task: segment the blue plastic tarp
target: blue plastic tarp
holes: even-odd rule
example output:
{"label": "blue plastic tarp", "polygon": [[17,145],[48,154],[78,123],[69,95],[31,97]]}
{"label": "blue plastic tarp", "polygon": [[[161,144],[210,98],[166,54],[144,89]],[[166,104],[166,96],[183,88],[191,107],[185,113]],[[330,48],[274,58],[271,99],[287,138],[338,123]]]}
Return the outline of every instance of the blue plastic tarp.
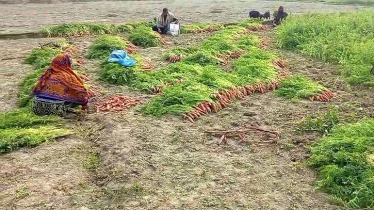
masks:
{"label": "blue plastic tarp", "polygon": [[123,50],[116,50],[112,52],[109,59],[108,58],[108,62],[112,62],[121,64],[123,66],[127,67],[131,67],[135,65],[136,63],[136,61],[127,55],[127,53]]}

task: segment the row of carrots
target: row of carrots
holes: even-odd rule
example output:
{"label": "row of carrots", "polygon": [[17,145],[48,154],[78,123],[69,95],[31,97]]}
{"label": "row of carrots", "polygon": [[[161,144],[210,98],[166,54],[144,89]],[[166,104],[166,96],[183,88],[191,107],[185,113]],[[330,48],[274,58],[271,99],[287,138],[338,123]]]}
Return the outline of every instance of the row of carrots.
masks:
{"label": "row of carrots", "polygon": [[275,90],[279,85],[278,81],[275,80],[269,83],[260,83],[252,85],[248,85],[243,87],[234,88],[227,91],[222,91],[215,94],[212,96],[217,100],[213,102],[205,101],[197,105],[194,110],[184,115],[184,118],[190,121],[190,122],[194,122],[197,118],[212,112],[217,112],[229,106],[233,100],[237,98],[241,99],[248,95],[255,93],[255,92],[264,93],[269,90]]}
{"label": "row of carrots", "polygon": [[203,28],[199,28],[192,30],[191,29],[191,33],[197,34],[199,33],[214,32],[220,30],[220,28],[212,27],[208,26],[210,27]]}
{"label": "row of carrots", "polygon": [[130,42],[127,42],[126,44],[126,48],[124,49],[128,54],[132,54],[137,52],[139,51],[139,47],[136,46]]}
{"label": "row of carrots", "polygon": [[134,99],[129,97],[123,96],[116,96],[118,97],[114,97],[95,103],[95,107],[97,112],[101,112],[118,111],[122,111],[131,107],[138,105],[141,102],[137,99]]}
{"label": "row of carrots", "polygon": [[335,95],[332,91],[328,90],[326,90],[320,94],[315,96],[311,96],[309,99],[312,101],[316,101],[327,102],[331,100]]}
{"label": "row of carrots", "polygon": [[[288,75],[288,71],[284,69],[287,64],[282,60],[277,60],[272,63],[277,67],[279,74],[277,79],[269,83],[260,83],[252,85],[248,85],[243,87],[234,88],[227,91],[222,91],[215,94],[212,96],[217,100],[213,102],[205,101],[197,105],[194,110],[184,115],[184,118],[188,120],[193,123],[196,119],[204,115],[208,114],[212,112],[217,112],[229,106],[232,101],[238,98],[241,99],[248,95],[258,92],[262,94],[269,90],[273,91],[279,87],[279,81]],[[326,90],[320,94],[315,96],[312,96],[308,99],[315,101],[327,102],[332,99],[335,95],[332,91]]]}

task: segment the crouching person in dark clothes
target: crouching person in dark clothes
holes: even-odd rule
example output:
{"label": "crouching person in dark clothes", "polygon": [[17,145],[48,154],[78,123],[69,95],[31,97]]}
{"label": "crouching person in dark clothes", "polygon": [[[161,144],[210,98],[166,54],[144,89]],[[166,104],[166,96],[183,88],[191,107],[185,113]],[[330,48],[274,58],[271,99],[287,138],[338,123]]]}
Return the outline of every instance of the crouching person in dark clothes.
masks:
{"label": "crouching person in dark clothes", "polygon": [[284,10],[284,7],[282,6],[280,6],[277,12],[277,14],[273,21],[274,26],[275,25],[279,25],[281,22],[281,21],[285,20],[288,15]]}
{"label": "crouching person in dark clothes", "polygon": [[175,14],[170,13],[167,8],[164,8],[163,11],[156,19],[157,24],[152,27],[153,31],[156,31],[162,34],[166,34],[169,30],[169,24],[173,22],[178,23],[178,19],[173,15]]}

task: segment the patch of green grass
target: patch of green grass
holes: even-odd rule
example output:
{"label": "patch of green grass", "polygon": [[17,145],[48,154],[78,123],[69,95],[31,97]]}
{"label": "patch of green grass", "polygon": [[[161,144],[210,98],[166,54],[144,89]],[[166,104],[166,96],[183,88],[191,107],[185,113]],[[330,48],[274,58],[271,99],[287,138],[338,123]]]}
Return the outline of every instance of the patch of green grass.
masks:
{"label": "patch of green grass", "polygon": [[31,109],[28,107],[19,109],[9,112],[0,113],[0,154],[12,151],[17,149],[21,147],[33,147],[38,145],[41,143],[51,139],[72,134],[72,131],[64,128],[57,128],[57,123],[60,122],[60,118],[56,116],[38,116],[32,113]]}
{"label": "patch of green grass", "polygon": [[25,128],[16,128],[0,129],[0,137],[1,135],[0,144],[0,154],[12,151],[21,147],[34,147],[48,140],[67,135],[74,134],[71,130],[64,129],[53,126],[39,126],[41,127]]}
{"label": "patch of green grass", "polygon": [[83,165],[86,169],[91,170],[95,169],[99,166],[100,162],[100,158],[97,153],[90,153],[90,154],[87,158]]}
{"label": "patch of green grass", "polygon": [[62,48],[52,48],[47,46],[47,47],[38,48],[33,50],[27,57],[25,61],[28,64],[34,65],[35,69],[45,68],[48,67],[51,62],[52,59],[58,54],[62,52]]}
{"label": "patch of green grass", "polygon": [[199,51],[199,48],[197,47],[191,47],[187,48],[181,47],[175,47],[168,52],[163,55],[165,56],[163,56],[165,60],[168,60],[170,55],[178,55],[184,58],[191,54],[195,53]]}
{"label": "patch of green grass", "polygon": [[365,208],[372,209],[374,206],[374,119],[363,119],[362,121],[352,124],[341,125],[333,129],[332,133],[322,138],[311,147],[311,151],[312,155],[309,161],[310,166],[317,169],[319,176],[318,186],[322,189],[331,194],[336,198],[342,201],[351,208]]}
{"label": "patch of green grass", "polygon": [[111,25],[95,23],[66,23],[68,24],[56,25],[58,26],[47,27],[42,29],[42,32],[46,33],[49,37],[65,37],[73,36],[94,35],[113,34],[117,32],[117,28],[115,25]]}
{"label": "patch of green grass", "polygon": [[237,24],[235,24],[235,25],[246,28],[249,28],[253,26],[262,24],[262,20],[256,19],[246,19],[242,21]]}
{"label": "patch of green grass", "polygon": [[92,59],[101,59],[108,58],[111,52],[115,50],[121,50],[125,49],[127,45],[125,40],[119,36],[103,35],[95,40],[91,46],[90,46],[87,54],[87,58]]}
{"label": "patch of green grass", "polygon": [[216,57],[210,54],[203,51],[201,51],[190,55],[184,59],[184,62],[188,64],[199,64],[203,66],[210,65],[216,65],[221,63],[222,61]]}
{"label": "patch of green grass", "polygon": [[224,30],[218,32],[214,35],[204,41],[201,47],[202,50],[215,54],[228,54],[228,53],[237,51],[240,49],[235,43],[236,39],[242,37],[243,32],[245,31],[245,27],[234,26],[230,26],[232,27],[228,27]]}
{"label": "patch of green grass", "polygon": [[161,44],[160,39],[160,35],[152,30],[150,27],[137,27],[139,28],[135,28],[130,34],[128,38],[132,43],[138,46],[146,48],[149,47],[153,47],[160,46]]}
{"label": "patch of green grass", "polygon": [[182,27],[181,29],[181,33],[183,34],[188,33],[193,33],[206,30],[216,31],[224,29],[224,25],[220,23],[194,23]]}
{"label": "patch of green grass", "polygon": [[42,28],[41,32],[45,33],[50,37],[63,37],[78,36],[95,35],[114,34],[125,33],[129,33],[140,27],[151,27],[153,23],[151,22],[133,22],[117,25],[112,24],[94,23],[70,23],[47,27]]}
{"label": "patch of green grass", "polygon": [[210,98],[212,91],[207,86],[197,83],[184,82],[186,83],[177,84],[171,87],[166,89],[162,95],[158,96],[147,105],[143,107],[142,111],[146,114],[150,114],[156,116],[160,116],[169,114],[176,115],[180,115],[193,109],[192,107],[201,102],[205,101]]}
{"label": "patch of green grass", "polygon": [[355,85],[360,84],[374,86],[374,75],[370,74],[371,67],[374,61],[374,34],[370,32],[374,30],[372,22],[374,18],[374,12],[370,10],[366,11],[327,14],[310,14],[290,16],[284,24],[277,28],[277,37],[279,46],[288,49],[295,49],[304,54],[316,57],[329,62],[334,62],[342,66],[342,73],[348,82]]}
{"label": "patch of green grass", "polygon": [[207,66],[202,69],[201,73],[197,74],[195,77],[196,81],[210,88],[211,90],[216,91],[227,90],[235,87],[240,84],[240,77],[234,74],[229,73],[222,70],[215,66]]}
{"label": "patch of green grass", "polygon": [[19,107],[26,107],[30,102],[32,98],[31,95],[32,90],[37,82],[40,78],[40,76],[44,73],[45,69],[46,68],[42,68],[35,70],[26,76],[22,81],[20,85],[20,89],[18,94],[19,102]]}
{"label": "patch of green grass", "polygon": [[101,66],[102,66],[100,77],[102,79],[110,83],[120,85],[130,84],[130,82],[134,80],[136,76],[134,70],[134,68],[130,67],[124,67],[117,63],[104,62]]}
{"label": "patch of green grass", "polygon": [[[269,82],[276,78],[277,74],[273,67],[269,64],[271,60],[265,59],[258,59],[256,55],[249,53],[236,60],[232,64],[232,73],[236,75],[240,78],[239,85],[242,86],[263,82]],[[271,57],[273,56],[268,56]]]}
{"label": "patch of green grass", "polygon": [[340,122],[341,121],[339,111],[336,107],[329,107],[329,111],[325,113],[316,117],[310,116],[312,115],[307,115],[302,121],[297,124],[297,132],[301,133],[306,132],[318,132],[321,134],[326,134],[330,133],[333,128],[337,126]]}
{"label": "patch of green grass", "polygon": [[17,189],[14,194],[15,198],[20,199],[24,198],[30,195],[30,192],[29,194],[28,188],[20,188],[22,189]]}
{"label": "patch of green grass", "polygon": [[121,33],[130,33],[134,31],[135,29],[140,28],[146,28],[146,27],[150,28],[156,23],[152,22],[130,22],[132,23],[127,23],[120,25],[117,26],[117,31]]}
{"label": "patch of green grass", "polygon": [[326,88],[319,84],[303,76],[299,75],[291,75],[285,79],[280,82],[280,86],[279,87],[275,92],[278,96],[283,96],[289,99],[303,99],[311,97],[309,96],[317,95],[326,90]]}
{"label": "patch of green grass", "polygon": [[37,125],[44,125],[57,122],[60,118],[56,116],[38,116],[32,113],[30,109],[28,108],[23,108],[21,109],[17,109],[13,111],[9,112],[1,112],[0,115],[0,129],[4,129],[16,127],[19,128],[23,128],[32,126]]}

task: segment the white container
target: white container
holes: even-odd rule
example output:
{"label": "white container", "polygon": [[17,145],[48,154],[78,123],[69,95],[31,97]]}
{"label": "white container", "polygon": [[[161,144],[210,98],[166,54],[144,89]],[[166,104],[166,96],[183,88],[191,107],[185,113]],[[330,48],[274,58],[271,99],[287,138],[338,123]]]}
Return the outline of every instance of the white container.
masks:
{"label": "white container", "polygon": [[169,29],[170,33],[172,36],[176,36],[180,34],[180,26],[179,24],[171,23],[170,22],[170,26]]}

